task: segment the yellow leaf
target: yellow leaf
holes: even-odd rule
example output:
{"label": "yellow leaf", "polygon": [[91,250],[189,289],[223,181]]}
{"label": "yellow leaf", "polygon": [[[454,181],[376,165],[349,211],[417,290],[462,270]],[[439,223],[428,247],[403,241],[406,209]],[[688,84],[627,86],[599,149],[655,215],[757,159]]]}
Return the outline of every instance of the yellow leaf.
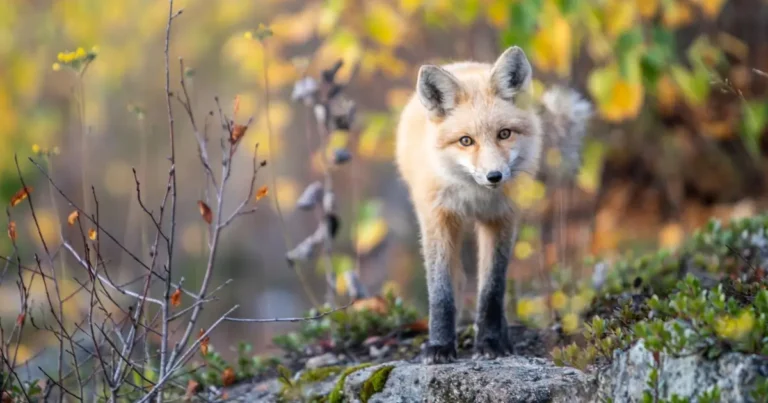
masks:
{"label": "yellow leaf", "polygon": [[335,283],[336,293],[339,295],[345,295],[347,291],[348,286],[347,281],[347,279],[345,275],[337,275],[336,278],[336,285]]}
{"label": "yellow leaf", "polygon": [[273,18],[270,24],[272,30],[275,37],[290,43],[303,43],[309,40],[314,33],[317,23],[322,15],[318,9],[319,3],[312,3],[301,8],[303,10],[297,13],[281,14]]}
{"label": "yellow leaf", "polygon": [[404,33],[405,24],[402,18],[390,5],[383,1],[379,0],[370,0],[365,2],[366,14],[364,20],[365,27],[368,34],[373,40],[386,47],[391,47],[397,45],[401,40]]}
{"label": "yellow leaf", "polygon": [[67,219],[67,221],[69,225],[74,225],[74,224],[79,217],[79,211],[75,210],[70,213]]}
{"label": "yellow leaf", "polygon": [[[585,191],[591,194],[595,194],[600,186],[603,162],[603,158],[605,151],[603,145],[597,141],[587,142],[584,148],[584,152],[583,163],[576,178],[578,186]],[[598,230],[595,234],[598,235]]]}
{"label": "yellow leaf", "polygon": [[659,237],[659,246],[662,248],[668,248],[672,249],[678,247],[682,241],[684,237],[684,232],[681,225],[678,223],[671,223],[666,225],[660,230]]}
{"label": "yellow leaf", "polygon": [[578,329],[580,320],[579,321],[579,316],[574,313],[568,313],[563,317],[562,322],[562,328],[565,333],[571,334],[575,333]]}
{"label": "yellow leaf", "polygon": [[264,186],[262,186],[257,190],[255,198],[256,198],[256,201],[258,201],[264,197],[267,196],[268,192],[268,188],[265,184]]}
{"label": "yellow leaf", "polygon": [[357,229],[356,249],[358,253],[365,254],[371,251],[383,241],[388,232],[388,226],[386,222],[382,217],[364,221],[358,224]]}
{"label": "yellow leaf", "polygon": [[596,98],[600,115],[605,119],[609,121],[621,121],[628,118],[632,118],[637,116],[643,103],[644,95],[642,84],[639,78],[635,81],[631,82],[618,74],[618,68],[614,63],[604,68],[594,70],[588,80],[588,88],[591,94]]}
{"label": "yellow leaf", "polygon": [[663,25],[668,28],[678,28],[689,23],[693,19],[692,14],[691,7],[686,3],[678,1],[674,1],[670,2],[665,2],[662,19]]}
{"label": "yellow leaf", "polygon": [[563,291],[559,290],[553,293],[551,297],[551,304],[552,308],[556,310],[561,311],[565,309],[568,303],[568,297]]}
{"label": "yellow leaf", "polygon": [[643,103],[644,93],[641,83],[632,83],[622,78],[619,78],[614,86],[612,96],[612,106],[618,108],[622,113],[621,117],[631,118],[637,116]]}
{"label": "yellow leaf", "polygon": [[613,0],[607,5],[605,12],[606,16],[605,25],[606,32],[610,38],[614,39],[633,26],[636,22],[636,3],[624,0]]}
{"label": "yellow leaf", "polygon": [[97,237],[97,233],[95,229],[91,228],[89,231],[88,236],[90,240],[95,241]]}
{"label": "yellow leaf", "polygon": [[510,6],[508,0],[493,0],[488,7],[486,12],[488,20],[490,24],[499,29],[507,27],[508,23],[509,8]]}
{"label": "yellow leaf", "polygon": [[542,18],[546,21],[541,24],[541,28],[534,37],[532,43],[532,57],[535,64],[544,71],[549,71],[556,72],[559,76],[563,77],[569,74],[571,66],[572,40],[572,34],[569,22],[556,10],[551,12],[551,15]]}
{"label": "yellow leaf", "polygon": [[650,19],[654,17],[658,11],[660,0],[636,0],[636,5],[641,16],[646,19]]}
{"label": "yellow leaf", "polygon": [[514,250],[515,257],[520,260],[524,260],[531,256],[533,252],[533,248],[529,242],[525,241],[521,241],[516,243]]}
{"label": "yellow leaf", "polygon": [[726,0],[694,0],[694,3],[698,4],[702,10],[705,16],[711,19],[715,19],[719,14]]}

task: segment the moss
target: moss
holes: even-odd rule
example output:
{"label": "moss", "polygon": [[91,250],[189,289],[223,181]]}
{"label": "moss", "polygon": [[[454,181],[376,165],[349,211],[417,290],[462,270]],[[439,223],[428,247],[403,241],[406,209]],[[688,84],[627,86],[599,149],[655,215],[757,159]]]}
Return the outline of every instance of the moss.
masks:
{"label": "moss", "polygon": [[363,383],[359,397],[363,403],[367,403],[371,396],[382,391],[394,366],[392,365],[387,365],[379,368]]}
{"label": "moss", "polygon": [[342,403],[343,396],[342,393],[344,384],[347,376],[357,371],[368,367],[372,365],[372,363],[366,363],[351,367],[345,370],[342,374],[334,387],[328,396],[328,403]]}
{"label": "moss", "polygon": [[318,382],[326,379],[331,376],[335,375],[343,371],[343,366],[329,366],[327,367],[322,367],[309,370],[304,372],[300,377],[300,382]]}

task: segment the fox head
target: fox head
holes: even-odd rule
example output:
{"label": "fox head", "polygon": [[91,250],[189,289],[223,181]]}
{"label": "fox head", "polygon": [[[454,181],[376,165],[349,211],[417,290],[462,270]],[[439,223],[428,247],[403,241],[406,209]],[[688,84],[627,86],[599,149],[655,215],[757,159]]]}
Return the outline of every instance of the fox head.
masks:
{"label": "fox head", "polygon": [[445,66],[423,65],[419,71],[416,92],[421,103],[427,111],[429,121],[426,135],[430,138],[438,152],[437,162],[440,166],[440,171],[447,180],[472,183],[491,189],[496,188],[523,172],[535,173],[542,145],[541,122],[532,104],[531,90],[532,68],[523,50],[515,45],[501,54],[492,66],[472,63]]}

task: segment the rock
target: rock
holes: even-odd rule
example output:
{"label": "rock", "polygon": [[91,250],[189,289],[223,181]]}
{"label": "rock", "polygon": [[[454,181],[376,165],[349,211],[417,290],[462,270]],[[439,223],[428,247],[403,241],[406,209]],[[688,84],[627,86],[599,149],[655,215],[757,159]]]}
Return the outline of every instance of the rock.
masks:
{"label": "rock", "polygon": [[[558,367],[545,359],[515,356],[491,360],[462,360],[449,364],[426,366],[417,362],[397,361],[375,365],[354,371],[347,376],[341,389],[345,402],[362,402],[360,396],[366,381],[371,380],[374,373],[386,366],[392,366],[381,391],[372,394],[368,403],[405,403],[409,402],[452,403],[470,402],[485,403],[537,402],[570,403],[589,402],[595,391],[593,378],[574,368]],[[237,401],[277,402],[280,386],[276,379],[256,384],[239,385],[229,389],[227,393],[230,399]],[[314,396],[328,396],[341,376],[337,375],[303,387],[302,394],[307,398]]]}
{"label": "rock", "polygon": [[316,356],[308,359],[305,365],[306,369],[313,369],[326,366],[330,366],[338,364],[339,360],[335,354],[329,352],[322,355]]}
{"label": "rock", "polygon": [[[659,389],[661,399],[670,399],[673,394],[695,401],[697,397],[717,385],[720,390],[721,401],[730,403],[755,402],[750,393],[758,380],[768,373],[768,361],[757,356],[737,353],[727,353],[714,360],[708,360],[700,355],[690,355],[679,357],[660,355],[661,367]],[[653,364],[653,357],[640,340],[626,352],[615,352],[612,365],[599,372],[597,395],[594,401],[599,403],[610,397],[614,403],[642,401],[643,391],[649,389],[647,383]]]}

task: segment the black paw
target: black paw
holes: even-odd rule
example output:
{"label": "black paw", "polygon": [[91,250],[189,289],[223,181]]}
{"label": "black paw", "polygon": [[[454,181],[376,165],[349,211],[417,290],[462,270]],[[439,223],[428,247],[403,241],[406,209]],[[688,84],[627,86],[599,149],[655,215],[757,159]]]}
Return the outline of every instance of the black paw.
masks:
{"label": "black paw", "polygon": [[479,337],[475,340],[473,359],[494,359],[498,357],[509,356],[512,352],[511,345],[506,337],[500,335],[492,336],[487,335]]}
{"label": "black paw", "polygon": [[428,343],[422,348],[422,364],[429,365],[449,363],[455,361],[457,357],[457,352],[455,344],[445,345],[432,345]]}

